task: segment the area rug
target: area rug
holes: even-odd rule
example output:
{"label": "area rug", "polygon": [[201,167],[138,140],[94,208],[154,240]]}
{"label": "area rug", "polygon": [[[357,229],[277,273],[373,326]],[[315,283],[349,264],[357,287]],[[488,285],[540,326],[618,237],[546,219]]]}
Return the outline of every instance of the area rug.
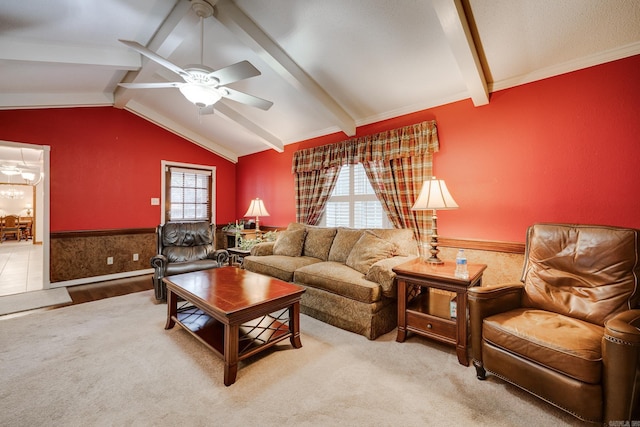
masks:
{"label": "area rug", "polygon": [[241,363],[235,385],[223,386],[223,363],[203,345],[179,327],[164,331],[166,305],[154,303],[152,290],[123,296],[0,320],[0,425],[7,426],[275,426],[539,426],[585,425],[565,413],[494,377],[481,382],[475,378],[475,369],[459,365],[453,348],[413,335],[403,343],[395,342],[395,331],[372,341],[305,316],[301,316],[302,348],[294,350],[287,342]]}
{"label": "area rug", "polygon": [[67,304],[73,302],[66,288],[51,289],[28,292],[0,297],[0,316],[15,313],[47,307]]}

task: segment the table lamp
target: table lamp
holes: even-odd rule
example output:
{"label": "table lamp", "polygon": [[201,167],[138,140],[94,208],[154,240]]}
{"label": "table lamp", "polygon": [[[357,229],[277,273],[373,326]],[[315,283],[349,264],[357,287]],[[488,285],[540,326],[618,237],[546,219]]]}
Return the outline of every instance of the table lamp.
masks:
{"label": "table lamp", "polygon": [[436,179],[436,177],[432,177],[429,181],[424,181],[420,194],[411,209],[412,211],[432,210],[432,231],[430,243],[430,252],[431,256],[425,261],[434,264],[443,264],[442,260],[438,258],[439,249],[437,249],[438,242],[437,227],[437,210],[445,210],[456,209],[459,207],[450,194],[444,181]]}
{"label": "table lamp", "polygon": [[256,199],[252,200],[248,209],[244,216],[247,217],[251,216],[256,216],[256,231],[260,231],[259,226],[259,216],[270,216],[264,205],[263,201],[257,197]]}

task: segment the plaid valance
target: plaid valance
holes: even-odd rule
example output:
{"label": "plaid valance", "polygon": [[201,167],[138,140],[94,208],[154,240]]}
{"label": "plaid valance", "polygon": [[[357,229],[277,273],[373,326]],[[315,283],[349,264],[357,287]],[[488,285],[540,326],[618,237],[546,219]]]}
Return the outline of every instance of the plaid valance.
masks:
{"label": "plaid valance", "polygon": [[394,159],[408,157],[419,157],[437,152],[439,148],[436,121],[427,121],[358,138],[354,138],[337,143],[295,151],[293,158],[292,173],[307,172],[342,166],[342,165]]}

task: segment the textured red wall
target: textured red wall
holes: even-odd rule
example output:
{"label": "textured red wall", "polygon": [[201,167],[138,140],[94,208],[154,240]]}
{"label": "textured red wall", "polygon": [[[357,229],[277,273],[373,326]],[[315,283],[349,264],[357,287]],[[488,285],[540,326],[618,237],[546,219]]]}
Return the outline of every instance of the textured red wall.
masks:
{"label": "textured red wall", "polygon": [[[638,166],[640,155],[640,78],[640,55],[494,93],[488,106],[475,107],[467,100],[358,128],[358,136],[435,118],[438,124],[441,149],[434,157],[434,174],[445,181],[461,209],[439,212],[439,234],[448,237],[523,242],[527,226],[535,222],[566,222],[620,225],[640,228],[640,174]],[[238,214],[254,194],[263,198],[272,216],[263,220],[262,224],[280,226],[295,220],[291,163],[293,152],[301,148],[337,142],[347,138],[339,133],[321,138],[288,145],[282,154],[268,151],[240,158],[237,166]]]}
{"label": "textured red wall", "polygon": [[50,146],[51,168],[50,192],[51,208],[50,224],[51,231],[90,230],[155,227],[159,223],[161,215],[160,206],[152,206],[149,201],[153,197],[161,198],[161,160],[216,166],[217,184],[217,199],[216,214],[217,222],[227,222],[235,219],[235,165],[230,162],[175,135],[129,112],[109,107],[87,108],[20,110],[0,111],[0,139],[4,140]]}

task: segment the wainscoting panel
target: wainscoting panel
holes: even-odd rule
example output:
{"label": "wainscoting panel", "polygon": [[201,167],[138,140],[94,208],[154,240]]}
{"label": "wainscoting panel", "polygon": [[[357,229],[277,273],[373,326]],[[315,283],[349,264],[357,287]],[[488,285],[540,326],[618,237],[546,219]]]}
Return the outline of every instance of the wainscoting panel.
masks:
{"label": "wainscoting panel", "polygon": [[[64,232],[51,233],[50,244],[50,279],[52,283],[64,281],[116,274],[151,269],[150,260],[156,253],[156,237],[154,228],[146,229],[130,229]],[[107,264],[107,257],[113,257],[113,264]],[[138,254],[138,261],[133,261],[133,254]]]}

